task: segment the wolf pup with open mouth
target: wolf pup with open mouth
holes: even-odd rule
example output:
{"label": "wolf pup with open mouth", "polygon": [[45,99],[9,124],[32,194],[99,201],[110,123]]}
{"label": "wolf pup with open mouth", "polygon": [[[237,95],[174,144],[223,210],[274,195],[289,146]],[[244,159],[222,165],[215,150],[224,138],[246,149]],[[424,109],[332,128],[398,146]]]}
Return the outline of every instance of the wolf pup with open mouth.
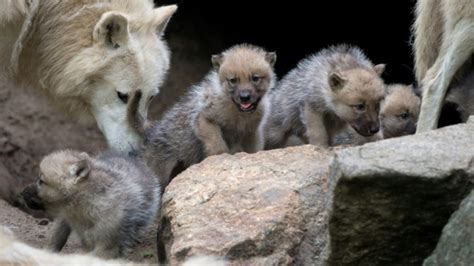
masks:
{"label": "wolf pup with open mouth", "polygon": [[144,158],[160,178],[161,184],[164,189],[172,176],[172,172],[178,165],[182,169],[199,162],[208,156],[226,153],[246,152],[250,153],[262,150],[263,143],[258,129],[268,104],[265,96],[267,91],[275,85],[275,75],[273,69],[276,59],[276,54],[251,45],[244,44],[234,46],[220,54],[212,56],[213,69],[202,82],[194,86],[188,94],[165,114],[162,120],[157,123],[152,123],[148,128],[146,121],[138,113],[136,104],[140,99],[140,94],[135,95],[129,107],[129,121],[136,126],[138,132],[145,135],[147,142],[144,148]]}

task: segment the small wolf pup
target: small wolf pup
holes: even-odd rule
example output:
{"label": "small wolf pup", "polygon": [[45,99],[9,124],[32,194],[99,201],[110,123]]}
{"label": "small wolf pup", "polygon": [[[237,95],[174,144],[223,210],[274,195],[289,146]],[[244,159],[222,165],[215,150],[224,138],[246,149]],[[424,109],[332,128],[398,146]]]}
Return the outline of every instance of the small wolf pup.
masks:
{"label": "small wolf pup", "polygon": [[152,172],[145,164],[127,156],[112,152],[107,152],[95,157],[91,157],[86,153],[69,150],[65,150],[51,153],[43,159],[40,165],[40,174],[36,183],[25,188],[22,194],[28,206],[33,209],[41,209],[58,221],[56,228],[49,246],[51,250],[59,252],[65,244],[72,230],[78,234],[85,249],[100,257],[107,258],[122,257],[139,242],[140,237],[145,233],[154,220],[159,207],[160,197],[160,187]]}
{"label": "small wolf pup", "polygon": [[349,125],[359,134],[366,137],[376,134],[379,130],[379,122],[378,118],[380,103],[384,97],[385,85],[380,76],[385,68],[385,64],[374,65],[370,62],[359,48],[341,45],[326,49],[301,61],[296,68],[284,77],[270,94],[270,110],[265,117],[262,128],[265,136],[265,149],[271,149],[283,147],[290,136],[297,135],[303,142],[324,147],[329,146],[334,135]]}
{"label": "small wolf pup", "polygon": [[416,132],[416,128],[418,117],[420,110],[421,99],[416,93],[413,86],[394,84],[387,87],[387,94],[381,106],[380,116],[381,130],[384,139],[396,137],[413,134]]}
{"label": "small wolf pup", "polygon": [[188,94],[165,114],[162,120],[149,126],[144,126],[146,120],[136,111],[141,96],[138,92],[132,100],[129,109],[129,115],[130,123],[136,127],[141,134],[145,134],[148,144],[145,148],[144,155],[146,161],[160,177],[161,184],[163,188],[169,183],[173,171],[177,166],[182,169],[199,162],[208,156],[224,153],[246,152],[250,153],[258,151],[264,147],[258,129],[267,105],[266,92],[275,85],[275,75],[273,69],[276,59],[276,54],[248,44],[234,46],[220,54],[212,56],[213,69],[200,84],[194,86]]}

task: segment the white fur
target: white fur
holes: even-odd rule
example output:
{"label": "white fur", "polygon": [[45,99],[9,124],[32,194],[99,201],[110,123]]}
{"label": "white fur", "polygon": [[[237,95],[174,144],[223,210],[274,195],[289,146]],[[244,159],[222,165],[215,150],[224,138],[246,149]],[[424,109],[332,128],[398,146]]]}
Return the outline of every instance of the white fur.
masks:
{"label": "white fur", "polygon": [[414,28],[415,34],[415,40],[416,68],[417,78],[423,90],[423,96],[417,128],[417,133],[421,133],[436,128],[446,93],[454,77],[464,64],[470,60],[474,51],[474,6],[472,0],[440,0],[436,1],[428,0],[419,0],[417,6],[417,17]]}
{"label": "white fur", "polygon": [[[1,0],[0,8],[0,64],[4,72],[9,72],[11,77],[18,81],[28,83],[32,87],[40,89],[60,107],[82,118],[94,117],[111,147],[120,150],[127,151],[137,148],[141,138],[133,131],[126,118],[127,105],[118,98],[117,91],[130,96],[138,89],[142,90],[143,96],[139,111],[142,116],[146,117],[150,97],[158,93],[158,89],[163,83],[170,61],[170,51],[161,36],[171,16],[176,10],[176,6],[153,8],[152,0],[136,0],[132,1],[116,0],[87,0],[81,1],[65,0],[61,1],[53,0]],[[109,32],[109,23],[115,23],[117,30]]]}
{"label": "white fur", "polygon": [[89,255],[69,254],[56,254],[30,246],[17,240],[11,230],[4,226],[0,226],[0,265],[36,266],[55,266],[68,265],[72,266],[93,265],[139,265],[134,263],[128,262],[121,260],[104,260]]}

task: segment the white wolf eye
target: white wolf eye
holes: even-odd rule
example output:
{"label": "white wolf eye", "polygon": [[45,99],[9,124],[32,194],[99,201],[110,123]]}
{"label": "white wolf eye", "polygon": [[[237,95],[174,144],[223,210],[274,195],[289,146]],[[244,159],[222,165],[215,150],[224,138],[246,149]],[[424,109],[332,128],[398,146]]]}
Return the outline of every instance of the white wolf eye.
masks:
{"label": "white wolf eye", "polygon": [[129,95],[125,93],[121,93],[120,91],[117,91],[117,95],[120,100],[125,104],[128,102]]}
{"label": "white wolf eye", "polygon": [[261,80],[261,77],[256,75],[253,75],[251,79],[252,79],[252,82],[257,83]]}

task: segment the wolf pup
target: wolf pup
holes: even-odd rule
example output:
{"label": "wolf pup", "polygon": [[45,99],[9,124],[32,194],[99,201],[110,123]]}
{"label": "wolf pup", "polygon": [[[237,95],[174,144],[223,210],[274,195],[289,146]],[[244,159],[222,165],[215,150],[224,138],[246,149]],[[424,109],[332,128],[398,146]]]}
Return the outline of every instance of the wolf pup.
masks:
{"label": "wolf pup", "polygon": [[273,69],[276,59],[276,54],[248,44],[234,46],[220,54],[212,56],[213,69],[202,82],[194,86],[188,94],[165,114],[161,121],[150,126],[143,128],[146,120],[136,111],[141,96],[138,92],[132,100],[129,111],[130,123],[146,136],[147,142],[144,153],[144,157],[149,164],[160,177],[162,188],[167,185],[171,177],[172,170],[178,166],[184,168],[199,162],[208,156],[224,153],[246,152],[251,153],[263,149],[263,143],[258,129],[263,116],[267,108],[266,92],[275,85],[275,75]]}
{"label": "wolf pup", "polygon": [[100,257],[107,258],[123,257],[135,245],[154,221],[160,203],[160,187],[152,172],[145,164],[127,156],[110,152],[104,153],[96,157],[91,157],[86,153],[69,150],[65,150],[52,153],[44,158],[40,165],[40,174],[36,183],[25,188],[22,194],[28,206],[33,209],[41,209],[58,221],[49,248],[54,251],[60,251],[66,242],[70,233],[73,229],[79,236],[85,249]]}
{"label": "wolf pup", "polygon": [[416,128],[418,117],[420,110],[421,99],[416,93],[413,87],[411,86],[395,84],[387,87],[387,94],[381,106],[380,119],[382,135],[384,139],[389,138],[413,134],[416,132]]}
{"label": "wolf pup", "polygon": [[283,147],[290,136],[296,135],[305,143],[326,147],[331,144],[331,138],[339,131],[349,125],[359,134],[366,137],[376,134],[380,128],[378,119],[380,103],[384,97],[385,85],[380,76],[384,70],[385,65],[374,65],[370,62],[359,48],[343,45],[339,45],[322,51],[300,62],[297,67],[284,77],[270,94],[270,110],[264,120],[263,128],[265,143],[265,149],[270,149]]}

